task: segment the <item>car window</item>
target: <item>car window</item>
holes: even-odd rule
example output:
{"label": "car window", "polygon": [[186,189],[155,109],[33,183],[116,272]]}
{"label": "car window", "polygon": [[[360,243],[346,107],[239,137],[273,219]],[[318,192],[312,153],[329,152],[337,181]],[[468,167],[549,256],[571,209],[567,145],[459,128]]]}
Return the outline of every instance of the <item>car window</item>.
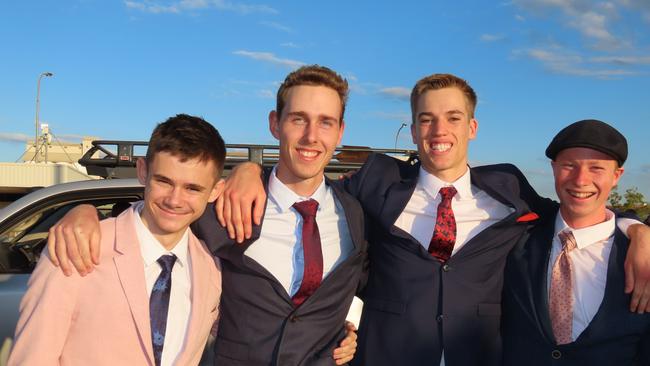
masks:
{"label": "car window", "polygon": [[46,243],[49,229],[71,209],[81,203],[89,203],[97,207],[100,219],[116,216],[130,206],[130,202],[137,200],[137,197],[120,198],[80,201],[49,206],[31,214],[9,229],[0,234],[0,273],[29,273],[38,261],[41,251]]}

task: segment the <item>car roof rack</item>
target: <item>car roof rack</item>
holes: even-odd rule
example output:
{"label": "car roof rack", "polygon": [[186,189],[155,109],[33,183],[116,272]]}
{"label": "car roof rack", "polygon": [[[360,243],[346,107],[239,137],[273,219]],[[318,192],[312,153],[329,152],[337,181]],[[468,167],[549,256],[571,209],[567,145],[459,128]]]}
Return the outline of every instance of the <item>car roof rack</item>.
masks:
{"label": "car roof rack", "polygon": [[[100,176],[107,179],[120,178],[132,178],[136,177],[135,163],[138,158],[145,156],[148,145],[148,141],[106,140],[96,140],[92,142],[92,147],[79,159],[79,163],[85,167],[88,174]],[[416,151],[405,149],[381,149],[359,146],[348,146],[344,145],[336,149],[332,159],[326,167],[326,174],[331,177],[335,177],[346,172],[359,169],[371,153],[382,153],[390,155],[402,160],[414,163],[418,157]],[[240,163],[248,161],[254,162],[266,167],[271,167],[277,163],[279,155],[279,146],[275,145],[240,144],[226,144],[226,160],[224,164],[224,176],[227,176],[234,166]]]}

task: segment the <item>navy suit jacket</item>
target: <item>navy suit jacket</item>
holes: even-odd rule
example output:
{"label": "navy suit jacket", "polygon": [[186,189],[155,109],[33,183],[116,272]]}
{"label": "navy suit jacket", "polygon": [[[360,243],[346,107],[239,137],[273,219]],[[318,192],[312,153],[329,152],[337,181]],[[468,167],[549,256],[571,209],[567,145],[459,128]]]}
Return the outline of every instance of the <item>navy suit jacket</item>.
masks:
{"label": "navy suit jacket", "polygon": [[215,347],[217,365],[241,366],[284,365],[307,365],[311,366],[334,365],[333,350],[345,336],[344,323],[349,307],[361,281],[363,281],[367,254],[367,244],[364,234],[363,212],[357,200],[327,181],[344,210],[354,248],[347,259],[330,272],[316,291],[300,306],[296,308],[286,290],[272,274],[258,263],[243,253],[260,236],[261,226],[254,226],[252,238],[239,245],[227,237],[227,231],[217,223],[213,205],[209,205],[204,214],[192,227],[195,234],[204,241],[213,253],[222,259],[222,294],[218,332]]}
{"label": "navy suit jacket", "polygon": [[421,164],[401,161],[382,155],[370,155],[363,168],[346,183],[346,190],[359,199],[365,211],[368,230],[370,269],[367,285],[361,294],[364,306],[359,332],[358,351],[352,364],[372,366],[395,365],[424,366],[439,365],[443,347],[447,366],[468,365],[498,365],[501,361],[500,319],[503,270],[508,253],[530,224],[516,220],[531,210],[525,200],[542,204],[543,200],[536,194],[516,167],[506,164],[471,168],[471,183],[502,203],[514,209],[512,214],[484,230],[469,241],[443,265],[432,257],[416,239],[393,224],[408,203],[416,185]]}
{"label": "navy suit jacket", "polygon": [[504,365],[518,366],[524,364],[528,366],[565,365],[578,366],[608,365],[615,366],[638,365],[650,365],[650,314],[638,315],[629,311],[630,295],[624,294],[624,263],[628,248],[628,239],[617,228],[608,263],[607,280],[603,301],[592,321],[574,342],[564,345],[556,345],[551,326],[548,305],[547,272],[554,232],[555,214],[547,216],[536,228],[532,229],[529,240],[517,244],[507,261],[504,292],[503,336],[504,342]]}

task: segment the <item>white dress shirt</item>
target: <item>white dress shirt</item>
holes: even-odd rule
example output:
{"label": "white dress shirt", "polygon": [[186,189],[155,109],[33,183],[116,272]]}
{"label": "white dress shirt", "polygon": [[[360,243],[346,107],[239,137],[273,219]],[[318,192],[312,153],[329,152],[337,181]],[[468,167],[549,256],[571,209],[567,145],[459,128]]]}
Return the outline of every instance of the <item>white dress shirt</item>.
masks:
{"label": "white dress shirt", "polygon": [[296,202],[312,198],[319,202],[316,218],[321,240],[323,259],[323,279],[327,276],[337,265],[346,259],[352,250],[353,246],[343,208],[334,196],[330,187],[326,185],[324,180],[311,197],[301,197],[291,190],[276,177],[275,167],[269,178],[267,204],[259,239],[250,245],[245,252],[246,256],[255,260],[266,269],[282,284],[289,296],[293,296],[301,286],[304,269],[304,255],[302,245],[302,216],[291,206]]}
{"label": "white dress shirt", "polygon": [[445,182],[420,167],[418,179],[414,192],[402,213],[396,221],[395,225],[413,236],[424,248],[428,249],[434,231],[437,214],[437,208],[441,200],[439,190],[444,187],[453,186],[458,192],[451,201],[457,227],[456,241],[452,252],[452,256],[471,239],[483,230],[493,224],[500,221],[514,212],[514,208],[505,205],[490,196],[485,192],[471,185],[470,171],[469,169],[458,179],[454,182]]}
{"label": "white dress shirt", "polygon": [[188,249],[189,241],[189,229],[187,229],[179,241],[171,251],[167,251],[163,245],[151,234],[142,221],[140,216],[143,205],[142,201],[135,204],[134,208],[139,215],[134,215],[135,219],[136,232],[141,248],[144,265],[144,273],[147,291],[149,295],[163,268],[156,262],[160,256],[167,254],[174,254],[177,258],[172,269],[172,285],[170,293],[169,307],[164,345],[161,357],[161,365],[171,365],[175,362],[183,347],[186,338],[191,309],[191,262]]}
{"label": "white dress shirt", "polygon": [[614,237],[615,225],[614,214],[607,209],[607,220],[601,223],[581,229],[573,229],[567,225],[559,211],[556,217],[555,230],[547,276],[547,289],[550,289],[550,283],[553,266],[562,249],[562,245],[558,236],[558,232],[568,229],[572,232],[576,240],[577,247],[568,253],[570,259],[572,263],[572,283],[574,304],[573,311],[572,338],[574,342],[587,327],[597,312],[603,300],[607,278],[608,263]]}
{"label": "white dress shirt", "polygon": [[[445,182],[420,167],[416,188],[402,213],[395,222],[396,226],[412,235],[427,251],[434,231],[437,215],[437,208],[441,200],[439,192],[442,187],[452,186],[456,189],[457,193],[452,200],[452,208],[456,222],[457,229],[456,240],[452,252],[452,256],[471,239],[483,230],[493,224],[500,221],[516,210],[513,208],[505,205],[490,196],[485,192],[471,185],[470,168],[455,182]],[[443,349],[440,366],[445,366],[444,353]]]}

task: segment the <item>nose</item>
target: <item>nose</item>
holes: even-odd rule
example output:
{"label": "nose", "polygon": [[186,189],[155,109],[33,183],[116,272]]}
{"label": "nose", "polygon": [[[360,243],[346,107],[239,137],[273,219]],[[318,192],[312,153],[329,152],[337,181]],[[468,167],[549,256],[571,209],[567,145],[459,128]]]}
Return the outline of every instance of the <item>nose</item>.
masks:
{"label": "nose", "polygon": [[303,135],[303,141],[307,143],[313,143],[317,141],[318,131],[317,125],[315,123],[311,122],[305,125],[305,129]]}
{"label": "nose", "polygon": [[179,207],[182,200],[182,188],[180,187],[172,187],[168,193],[165,200],[164,199],[165,204],[169,207]]}
{"label": "nose", "polygon": [[585,186],[589,184],[589,168],[587,167],[582,167],[582,166],[575,169],[574,174],[573,180],[575,185],[578,186]]}
{"label": "nose", "polygon": [[444,121],[441,121],[440,119],[436,119],[431,122],[429,131],[430,135],[435,136],[444,136],[446,133],[447,129]]}

